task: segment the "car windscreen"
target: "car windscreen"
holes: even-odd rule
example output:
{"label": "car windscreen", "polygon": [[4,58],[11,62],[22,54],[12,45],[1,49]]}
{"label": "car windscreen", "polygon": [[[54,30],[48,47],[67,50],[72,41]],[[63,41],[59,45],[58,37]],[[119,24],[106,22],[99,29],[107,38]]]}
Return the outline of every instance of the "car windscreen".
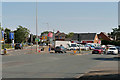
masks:
{"label": "car windscreen", "polygon": [[76,47],[76,44],[71,44],[71,47]]}
{"label": "car windscreen", "polygon": [[109,48],[109,50],[116,50],[116,48]]}

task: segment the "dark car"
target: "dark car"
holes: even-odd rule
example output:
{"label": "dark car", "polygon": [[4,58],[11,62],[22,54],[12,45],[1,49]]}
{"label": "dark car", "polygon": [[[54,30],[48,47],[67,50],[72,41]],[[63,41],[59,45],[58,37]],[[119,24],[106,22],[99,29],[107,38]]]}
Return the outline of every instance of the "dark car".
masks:
{"label": "dark car", "polygon": [[95,48],[92,52],[92,54],[102,54],[106,52],[102,49],[104,48],[99,47],[95,47]]}
{"label": "dark car", "polygon": [[56,52],[61,53],[66,53],[66,51],[67,49],[62,46],[57,46],[55,49],[55,53],[58,53]]}
{"label": "dark car", "polygon": [[15,49],[23,49],[23,47],[21,43],[16,43],[15,45]]}

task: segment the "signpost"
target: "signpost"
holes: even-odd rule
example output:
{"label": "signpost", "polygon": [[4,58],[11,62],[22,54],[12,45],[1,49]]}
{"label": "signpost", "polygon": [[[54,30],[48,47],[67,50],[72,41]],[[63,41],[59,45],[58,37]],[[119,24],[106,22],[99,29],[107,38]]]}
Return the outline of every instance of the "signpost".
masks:
{"label": "signpost", "polygon": [[78,38],[79,44],[79,54],[81,52],[80,49],[80,45],[81,39],[80,38],[80,34],[78,34]]}
{"label": "signpost", "polygon": [[35,42],[39,42],[41,40],[39,38],[35,38]]}
{"label": "signpost", "polygon": [[11,39],[12,43],[12,48],[14,48],[14,34],[15,33],[11,32],[9,34],[9,39]]}

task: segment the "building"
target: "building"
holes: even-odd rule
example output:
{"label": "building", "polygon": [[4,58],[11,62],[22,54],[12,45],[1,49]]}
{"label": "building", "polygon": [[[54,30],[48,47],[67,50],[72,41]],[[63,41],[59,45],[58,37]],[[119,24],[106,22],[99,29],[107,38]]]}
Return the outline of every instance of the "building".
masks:
{"label": "building", "polygon": [[100,43],[98,38],[97,33],[74,33],[72,40],[79,41],[82,43]]}
{"label": "building", "polygon": [[60,41],[65,41],[66,34],[64,33],[59,32],[61,31],[57,31],[55,34],[55,40]]}
{"label": "building", "polygon": [[108,36],[105,32],[100,32],[102,33],[98,34],[98,38],[101,40],[105,40],[109,41],[114,40]]}

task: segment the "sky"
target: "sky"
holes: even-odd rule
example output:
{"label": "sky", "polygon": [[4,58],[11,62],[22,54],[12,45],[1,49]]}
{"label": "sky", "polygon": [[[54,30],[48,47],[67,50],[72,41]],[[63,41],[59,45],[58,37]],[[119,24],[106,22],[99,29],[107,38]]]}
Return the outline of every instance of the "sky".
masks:
{"label": "sky", "polygon": [[[42,32],[47,30],[52,31],[53,29],[56,31],[58,30],[62,32],[69,33],[69,32],[82,33],[86,32],[93,33],[93,32],[97,33],[102,32],[107,32],[105,33],[111,32],[112,28],[113,28],[117,27],[118,23],[118,3],[116,2],[38,2],[38,34],[40,34]],[[19,25],[26,27],[34,34],[36,33],[36,3],[34,2],[3,2],[2,5],[2,26],[5,28],[10,28],[11,30],[15,30],[18,26]]]}

